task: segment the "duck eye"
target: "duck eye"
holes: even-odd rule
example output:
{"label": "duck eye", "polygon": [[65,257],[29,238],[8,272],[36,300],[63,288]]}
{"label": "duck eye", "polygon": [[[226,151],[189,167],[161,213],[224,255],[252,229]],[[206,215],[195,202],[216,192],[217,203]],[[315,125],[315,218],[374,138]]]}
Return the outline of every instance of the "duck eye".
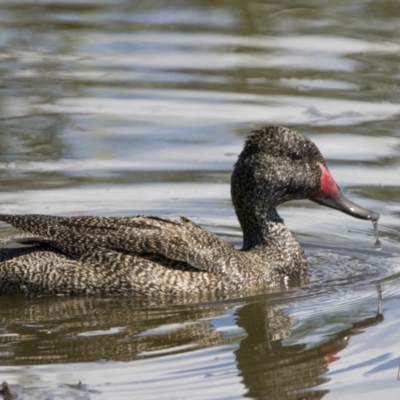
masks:
{"label": "duck eye", "polygon": [[293,152],[289,154],[290,158],[294,161],[301,160],[303,158],[301,154],[302,153],[297,152]]}

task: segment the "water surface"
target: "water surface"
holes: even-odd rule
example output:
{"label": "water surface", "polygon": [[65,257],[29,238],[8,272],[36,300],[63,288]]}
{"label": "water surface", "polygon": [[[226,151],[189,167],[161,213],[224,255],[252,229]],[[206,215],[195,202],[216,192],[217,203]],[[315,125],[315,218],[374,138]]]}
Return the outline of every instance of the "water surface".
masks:
{"label": "water surface", "polygon": [[[2,30],[0,36],[0,179],[2,212],[72,215],[116,215],[153,214],[170,217],[184,214],[239,247],[242,237],[229,197],[230,172],[248,132],[263,125],[276,124],[292,127],[309,135],[321,149],[336,180],[350,199],[381,213],[380,230],[383,251],[375,251],[373,225],[304,200],[283,205],[279,211],[305,248],[310,264],[309,282],[300,286],[248,295],[181,303],[172,299],[50,298],[0,297],[0,378],[8,382],[21,399],[177,399],[235,399],[244,397],[258,399],[359,399],[395,398],[400,389],[397,377],[400,360],[398,347],[400,284],[400,222],[399,49],[399,2],[260,2],[252,0],[231,2],[93,1],[24,1],[0,2]],[[0,226],[2,236],[14,232],[8,225]]]}

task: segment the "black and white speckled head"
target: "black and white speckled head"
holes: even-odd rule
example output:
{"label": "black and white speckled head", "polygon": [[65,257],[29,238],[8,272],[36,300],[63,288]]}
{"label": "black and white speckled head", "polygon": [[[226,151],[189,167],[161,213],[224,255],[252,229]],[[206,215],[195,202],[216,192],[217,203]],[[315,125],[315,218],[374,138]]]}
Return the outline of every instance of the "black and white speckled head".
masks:
{"label": "black and white speckled head", "polygon": [[257,199],[270,207],[275,207],[279,204],[289,200],[307,198],[314,192],[318,190],[320,185],[321,172],[319,164],[325,166],[325,161],[315,144],[306,136],[298,132],[282,127],[267,127],[253,132],[248,138],[236,164],[232,177],[232,196],[235,207],[247,207],[253,204],[257,207]]}
{"label": "black and white speckled head", "polygon": [[337,209],[358,218],[375,221],[379,218],[379,214],[361,208],[344,197],[328,170],[325,162],[320,152],[314,143],[305,135],[296,131],[283,127],[271,126],[254,131],[247,139],[233,171],[231,183],[231,193],[234,206],[245,235],[247,231],[260,231],[265,221],[273,219],[280,220],[275,208],[280,204],[289,200],[302,199],[309,199],[326,206]]}

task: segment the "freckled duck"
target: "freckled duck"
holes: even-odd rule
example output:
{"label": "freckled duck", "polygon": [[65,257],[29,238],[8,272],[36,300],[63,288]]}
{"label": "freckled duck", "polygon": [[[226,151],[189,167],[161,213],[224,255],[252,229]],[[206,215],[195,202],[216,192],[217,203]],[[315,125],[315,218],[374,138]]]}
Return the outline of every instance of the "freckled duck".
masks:
{"label": "freckled duck", "polygon": [[10,224],[19,229],[22,233],[2,240],[3,247],[0,251],[0,293],[24,293],[28,295],[175,295],[182,294],[223,293],[266,285],[278,286],[287,279],[303,277],[308,267],[303,250],[284,224],[276,209],[279,204],[293,199],[309,199],[323,205],[334,208],[360,219],[376,221],[380,214],[361,208],[344,197],[329,172],[322,156],[313,142],[303,134],[283,127],[268,127],[252,132],[247,139],[233,171],[231,182],[232,199],[243,233],[243,248],[239,251],[185,217],[176,221],[150,216],[118,217],[99,217],[93,216],[63,217],[40,215],[0,215],[0,220]]}

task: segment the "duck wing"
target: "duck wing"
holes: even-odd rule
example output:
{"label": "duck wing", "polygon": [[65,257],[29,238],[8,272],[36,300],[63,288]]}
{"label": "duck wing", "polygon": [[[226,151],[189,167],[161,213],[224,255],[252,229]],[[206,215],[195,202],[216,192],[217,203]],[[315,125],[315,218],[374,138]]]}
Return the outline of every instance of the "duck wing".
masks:
{"label": "duck wing", "polygon": [[117,230],[122,226],[130,226],[136,228],[146,228],[159,227],[166,224],[180,224],[168,219],[151,216],[115,217],[86,216],[68,217],[63,217],[37,214],[13,215],[0,214],[0,221],[5,222],[26,233],[45,238],[49,235],[49,227],[64,226],[81,232],[101,234],[105,234],[110,231]]}
{"label": "duck wing", "polygon": [[172,260],[183,262],[199,270],[219,274],[226,272],[232,259],[236,259],[235,255],[236,251],[232,246],[220,240],[216,235],[205,230],[201,226],[182,216],[178,222],[149,226],[144,229],[131,226],[122,226],[116,231],[112,233],[108,236],[109,243],[115,248],[138,253],[147,253],[164,256]]}
{"label": "duck wing", "polygon": [[[165,265],[170,268],[200,270],[220,274],[226,272],[230,261],[237,258],[231,256],[236,252],[233,247],[223,242],[215,235],[206,231],[189,219],[181,217],[179,221],[174,221],[157,217],[140,216],[128,217],[61,217],[42,215],[0,215],[0,220],[8,223],[21,230],[22,234],[3,239],[3,243],[15,243],[29,244],[46,243],[58,249],[63,253],[75,259],[94,252],[109,250],[140,255]],[[184,267],[178,264],[184,262]]]}

